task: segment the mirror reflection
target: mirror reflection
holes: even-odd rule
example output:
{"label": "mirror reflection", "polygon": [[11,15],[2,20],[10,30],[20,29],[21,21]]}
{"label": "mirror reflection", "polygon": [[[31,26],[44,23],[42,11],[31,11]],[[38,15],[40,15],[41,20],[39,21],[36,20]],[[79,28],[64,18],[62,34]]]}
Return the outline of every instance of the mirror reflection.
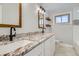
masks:
{"label": "mirror reflection", "polygon": [[[12,25],[19,25],[19,20],[20,22],[19,18],[20,14],[19,16],[19,10],[20,6],[19,8],[19,3],[0,3],[0,23],[1,25],[5,24]],[[5,26],[4,25],[4,27],[5,27]]]}

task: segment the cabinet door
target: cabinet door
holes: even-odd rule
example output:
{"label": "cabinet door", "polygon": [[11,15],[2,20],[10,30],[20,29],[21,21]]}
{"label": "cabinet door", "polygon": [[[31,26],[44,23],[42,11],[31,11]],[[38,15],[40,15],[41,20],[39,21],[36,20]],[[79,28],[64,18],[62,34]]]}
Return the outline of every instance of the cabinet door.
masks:
{"label": "cabinet door", "polygon": [[47,40],[36,47],[32,50],[26,54],[24,55],[27,56],[49,56],[54,55],[55,49],[55,37],[53,36]]}
{"label": "cabinet door", "polygon": [[50,40],[50,50],[51,48],[50,52],[51,56],[53,56],[55,52],[55,36],[52,36]]}
{"label": "cabinet door", "polygon": [[45,43],[45,56],[50,56],[50,51],[51,53],[50,48],[50,39],[46,40],[48,41],[45,41],[44,45]]}
{"label": "cabinet door", "polygon": [[44,41],[41,45],[41,54],[39,55],[44,56],[45,54],[45,46]]}
{"label": "cabinet door", "polygon": [[79,19],[79,7],[75,7],[73,10],[73,19]]}
{"label": "cabinet door", "polygon": [[32,50],[26,54],[24,55],[27,56],[40,56],[41,54],[41,45],[40,45],[36,47]]}

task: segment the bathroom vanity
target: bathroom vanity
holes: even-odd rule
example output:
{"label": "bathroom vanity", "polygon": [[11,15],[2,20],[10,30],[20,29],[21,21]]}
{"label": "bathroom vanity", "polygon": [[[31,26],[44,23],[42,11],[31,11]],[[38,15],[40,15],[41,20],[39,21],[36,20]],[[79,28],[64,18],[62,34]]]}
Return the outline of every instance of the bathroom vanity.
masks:
{"label": "bathroom vanity", "polygon": [[[55,51],[55,36],[53,35],[46,38],[45,37],[43,38],[44,39],[44,41],[42,41],[39,45],[26,54],[25,54],[25,56],[53,56]],[[45,39],[44,38],[45,38]]]}
{"label": "bathroom vanity", "polygon": [[54,55],[55,47],[55,37],[54,33],[42,33],[44,34],[40,33],[36,33],[38,34],[31,34],[33,35],[29,34],[31,35],[25,34],[21,34],[16,36],[13,41],[5,40],[7,41],[1,41],[0,44],[0,56],[53,56]]}

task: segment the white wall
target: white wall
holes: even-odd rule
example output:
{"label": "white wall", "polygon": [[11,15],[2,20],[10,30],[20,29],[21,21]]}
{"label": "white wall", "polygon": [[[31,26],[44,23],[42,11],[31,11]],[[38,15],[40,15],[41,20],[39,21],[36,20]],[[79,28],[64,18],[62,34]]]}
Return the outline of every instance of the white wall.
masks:
{"label": "white wall", "polygon": [[22,25],[23,23],[22,28],[17,30],[19,34],[20,33],[24,32],[24,33],[26,32],[30,32],[39,31],[38,26],[38,20],[36,12],[36,4],[23,4],[23,20],[22,18],[23,22]]}
{"label": "white wall", "polygon": [[[66,11],[62,10],[62,11],[57,12],[59,11],[55,12],[57,13],[51,14],[51,16],[53,20],[53,30],[55,33],[57,41],[58,40],[68,44],[72,44],[73,42],[73,32],[72,19],[73,19],[72,16],[72,10],[64,10]],[[68,24],[55,24],[54,17],[54,16],[64,14],[68,14],[66,13],[70,13],[70,18],[71,16],[70,21],[70,23]]]}
{"label": "white wall", "polygon": [[73,32],[72,25],[56,25],[54,28],[56,35],[56,39],[61,41],[65,43],[72,44],[73,42]]}
{"label": "white wall", "polygon": [[[22,19],[22,28],[17,28],[16,34],[17,32],[17,34],[20,33],[25,33],[30,32],[39,31],[38,26],[38,20],[36,12],[36,4],[23,3],[22,8],[23,8],[22,13],[23,18]],[[9,31],[10,28],[0,28],[0,34],[9,34],[10,33],[10,29]]]}
{"label": "white wall", "polygon": [[0,4],[0,23],[2,23],[2,6]]}

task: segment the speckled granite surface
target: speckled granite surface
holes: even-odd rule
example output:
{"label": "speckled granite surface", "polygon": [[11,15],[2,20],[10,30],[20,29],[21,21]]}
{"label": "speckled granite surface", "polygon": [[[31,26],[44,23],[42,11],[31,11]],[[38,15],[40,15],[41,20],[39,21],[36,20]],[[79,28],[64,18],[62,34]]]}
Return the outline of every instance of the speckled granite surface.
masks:
{"label": "speckled granite surface", "polygon": [[[21,56],[24,55],[30,51],[37,46],[55,34],[54,33],[44,33],[43,35],[42,33],[28,33],[27,35],[26,33],[19,34],[15,37],[13,41],[9,41],[9,40],[3,40],[3,41],[0,41],[0,56]],[[12,45],[12,47],[11,48],[6,48],[7,46],[10,47]],[[18,43],[18,46],[17,46],[17,43]],[[5,48],[4,51],[3,48]],[[28,44],[26,44],[27,42]],[[11,49],[13,47],[13,49]],[[14,46],[14,45],[16,45]],[[23,40],[24,40],[24,41]],[[23,42],[22,41],[23,41]],[[22,43],[21,43],[22,42]],[[10,45],[10,46],[9,45]],[[20,45],[21,45],[21,46]],[[17,46],[17,47],[16,46]]]}

